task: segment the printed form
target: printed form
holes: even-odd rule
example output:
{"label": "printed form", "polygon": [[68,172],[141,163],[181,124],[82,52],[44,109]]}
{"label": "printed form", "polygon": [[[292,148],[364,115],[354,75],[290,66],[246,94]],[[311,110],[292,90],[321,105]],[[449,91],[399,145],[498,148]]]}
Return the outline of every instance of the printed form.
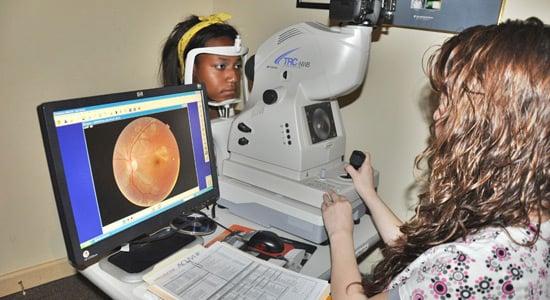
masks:
{"label": "printed form", "polygon": [[164,299],[190,299],[194,300],[205,299],[306,299],[311,300],[324,299],[328,297],[330,289],[327,281],[300,274],[269,263],[237,249],[225,243],[217,242],[208,248],[198,247],[195,252],[180,258],[152,274],[147,274],[144,279],[150,284],[149,290]]}

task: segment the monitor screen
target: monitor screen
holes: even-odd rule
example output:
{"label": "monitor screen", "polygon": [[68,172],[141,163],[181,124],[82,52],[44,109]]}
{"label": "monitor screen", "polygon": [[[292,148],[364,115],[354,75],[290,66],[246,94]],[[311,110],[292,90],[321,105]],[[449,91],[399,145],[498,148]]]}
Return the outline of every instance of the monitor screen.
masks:
{"label": "monitor screen", "polygon": [[134,238],[150,233],[169,224],[171,220],[180,214],[198,210],[216,201],[219,195],[210,128],[204,97],[204,92],[200,85],[186,85],[43,103],[37,108],[54,192],[69,259],[77,268],[81,269],[93,263]]}

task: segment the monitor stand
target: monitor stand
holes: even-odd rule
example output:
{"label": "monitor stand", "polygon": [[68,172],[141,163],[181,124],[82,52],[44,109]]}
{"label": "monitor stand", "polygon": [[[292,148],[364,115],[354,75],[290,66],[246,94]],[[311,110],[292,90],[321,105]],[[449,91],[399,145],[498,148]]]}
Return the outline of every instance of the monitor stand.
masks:
{"label": "monitor stand", "polygon": [[179,233],[175,232],[165,237],[145,243],[131,243],[128,251],[119,251],[106,258],[100,260],[99,265],[100,268],[114,277],[124,282],[130,283],[134,283],[142,281],[143,275],[152,269],[154,265],[164,259],[186,246],[190,246],[203,241],[194,236]]}
{"label": "monitor stand", "polygon": [[180,233],[195,236],[202,236],[211,234],[215,232],[217,225],[212,219],[201,213],[194,213],[189,215],[182,215],[177,217],[170,222],[170,227]]}

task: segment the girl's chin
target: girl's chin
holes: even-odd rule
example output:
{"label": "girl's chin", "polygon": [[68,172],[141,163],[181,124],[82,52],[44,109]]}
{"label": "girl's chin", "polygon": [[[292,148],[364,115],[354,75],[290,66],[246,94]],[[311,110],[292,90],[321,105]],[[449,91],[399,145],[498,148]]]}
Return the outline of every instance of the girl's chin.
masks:
{"label": "girl's chin", "polygon": [[217,102],[221,102],[234,99],[237,97],[233,95],[233,96],[214,98],[210,98],[210,100]]}

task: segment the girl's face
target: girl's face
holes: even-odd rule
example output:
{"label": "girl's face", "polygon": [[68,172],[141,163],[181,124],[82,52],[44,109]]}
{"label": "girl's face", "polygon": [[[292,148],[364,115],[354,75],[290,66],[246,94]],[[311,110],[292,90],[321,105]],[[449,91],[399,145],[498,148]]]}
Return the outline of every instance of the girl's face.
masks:
{"label": "girl's face", "polygon": [[[196,68],[194,68],[194,82],[203,84],[206,88],[209,99],[218,102],[239,97],[241,74],[241,57],[237,56],[226,56],[210,54],[200,54],[197,58]],[[228,37],[219,37],[207,41],[205,46],[209,47],[230,46],[234,46],[234,40]]]}

